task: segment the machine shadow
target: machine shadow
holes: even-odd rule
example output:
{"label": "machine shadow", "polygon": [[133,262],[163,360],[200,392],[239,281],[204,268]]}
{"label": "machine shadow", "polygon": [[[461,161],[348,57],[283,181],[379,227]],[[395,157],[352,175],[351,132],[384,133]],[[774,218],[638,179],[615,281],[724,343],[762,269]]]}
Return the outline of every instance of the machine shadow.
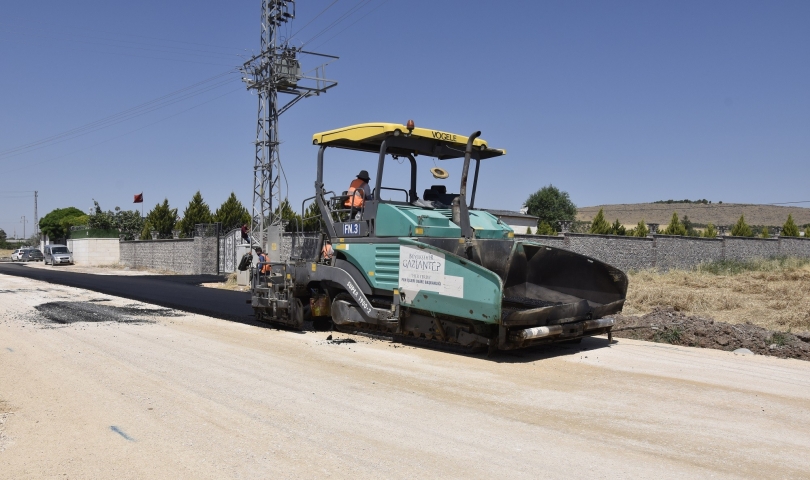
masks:
{"label": "machine shadow", "polygon": [[500,351],[494,353],[488,357],[483,355],[484,358],[497,363],[526,363],[558,357],[578,354],[584,351],[593,351],[611,347],[611,343],[606,336],[596,336],[594,337],[584,337],[580,344],[555,344],[543,345],[520,350]]}

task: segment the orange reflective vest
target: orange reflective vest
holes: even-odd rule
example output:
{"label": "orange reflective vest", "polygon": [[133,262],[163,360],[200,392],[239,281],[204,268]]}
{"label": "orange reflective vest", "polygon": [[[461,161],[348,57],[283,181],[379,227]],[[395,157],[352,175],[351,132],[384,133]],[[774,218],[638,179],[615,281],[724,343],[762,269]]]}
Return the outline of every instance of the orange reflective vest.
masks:
{"label": "orange reflective vest", "polygon": [[[349,196],[343,204],[347,207],[362,208],[364,204],[366,194],[367,184],[364,180],[357,178],[351,182],[350,186],[347,193]],[[361,193],[354,194],[361,187],[365,187],[361,191]]]}
{"label": "orange reflective vest", "polygon": [[271,266],[268,262],[270,262],[265,254],[260,254],[258,258],[259,262],[260,269],[260,273],[265,274],[267,274],[271,272]]}

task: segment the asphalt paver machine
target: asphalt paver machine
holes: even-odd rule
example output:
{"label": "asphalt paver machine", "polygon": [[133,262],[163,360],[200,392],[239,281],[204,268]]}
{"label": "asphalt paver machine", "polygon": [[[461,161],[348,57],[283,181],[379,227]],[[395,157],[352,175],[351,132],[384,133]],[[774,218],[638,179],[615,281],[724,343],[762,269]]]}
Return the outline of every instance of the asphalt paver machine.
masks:
{"label": "asphalt paver machine", "polygon": [[[362,332],[392,337],[396,341],[461,351],[508,350],[546,343],[576,341],[584,336],[610,333],[614,320],[608,316],[621,311],[629,282],[623,271],[589,257],[535,241],[516,240],[512,229],[490,213],[473,207],[482,161],[495,161],[507,152],[490,147],[476,132],[468,136],[416,127],[409,121],[407,125],[386,123],[361,124],[315,134],[312,143],[318,147],[315,196],[309,199],[317,203],[322,231],[317,237],[294,235],[290,259],[273,263],[271,275],[262,275],[254,268],[251,283],[251,303],[259,320],[301,329],[307,319],[345,332]],[[378,155],[377,169],[369,183],[373,190],[371,198],[362,202],[347,201],[352,195],[328,191],[324,184],[324,161],[333,148]],[[458,193],[449,193],[444,184],[417,190],[417,167],[437,161],[462,162]],[[392,159],[410,164],[410,183],[407,189],[386,186],[385,167]],[[327,238],[335,249],[332,258],[325,258],[322,246]],[[400,191],[395,200],[382,200],[385,190]],[[356,165],[344,165],[346,172],[354,171]]]}

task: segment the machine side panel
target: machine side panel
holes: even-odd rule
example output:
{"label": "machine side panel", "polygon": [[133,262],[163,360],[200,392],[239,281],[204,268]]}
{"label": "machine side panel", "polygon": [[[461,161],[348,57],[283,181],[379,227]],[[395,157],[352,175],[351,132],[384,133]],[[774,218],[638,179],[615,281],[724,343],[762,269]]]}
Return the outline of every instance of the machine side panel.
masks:
{"label": "machine side panel", "polygon": [[[436,247],[404,237],[401,241],[400,266],[400,289],[405,296],[402,305],[438,314],[442,314],[490,323],[498,323],[501,315],[502,283],[500,277],[491,271],[475,263]],[[419,272],[424,268],[424,273]]]}

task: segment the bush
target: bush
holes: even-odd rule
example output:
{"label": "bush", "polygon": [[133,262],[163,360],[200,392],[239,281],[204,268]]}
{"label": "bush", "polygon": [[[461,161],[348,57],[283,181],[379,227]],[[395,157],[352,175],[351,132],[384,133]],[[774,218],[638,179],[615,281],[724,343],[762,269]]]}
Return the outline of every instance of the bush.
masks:
{"label": "bush", "polygon": [[682,236],[686,235],[686,229],[680,221],[678,216],[676,212],[673,212],[670,223],[662,233],[666,235],[678,235]]}
{"label": "bush", "polygon": [[649,230],[644,220],[643,219],[638,222],[636,227],[626,232],[627,236],[639,237],[640,238],[645,237],[649,234]]}
{"label": "bush", "polygon": [[546,222],[541,222],[538,226],[536,232],[537,235],[556,235],[557,233],[553,227]]}
{"label": "bush", "polygon": [[800,236],[798,227],[794,221],[790,213],[788,217],[782,228],[781,235],[782,236],[792,237],[796,237]]}
{"label": "bush", "polygon": [[767,227],[763,226],[761,231],[760,236],[762,238],[770,238],[770,236]]}
{"label": "bush", "polygon": [[709,223],[706,228],[703,232],[702,236],[706,238],[713,238],[717,236],[717,230],[713,224]]}
{"label": "bush", "polygon": [[752,237],[753,233],[751,229],[747,224],[744,219],[744,215],[742,215],[737,222],[732,228],[731,233],[732,236],[743,237]]}
{"label": "bush", "polygon": [[592,221],[590,229],[590,234],[611,234],[613,230],[611,224],[608,223],[605,218],[604,213],[602,207]]}
{"label": "bush", "polygon": [[525,234],[530,235],[532,234],[532,230],[531,227],[527,227]]}

